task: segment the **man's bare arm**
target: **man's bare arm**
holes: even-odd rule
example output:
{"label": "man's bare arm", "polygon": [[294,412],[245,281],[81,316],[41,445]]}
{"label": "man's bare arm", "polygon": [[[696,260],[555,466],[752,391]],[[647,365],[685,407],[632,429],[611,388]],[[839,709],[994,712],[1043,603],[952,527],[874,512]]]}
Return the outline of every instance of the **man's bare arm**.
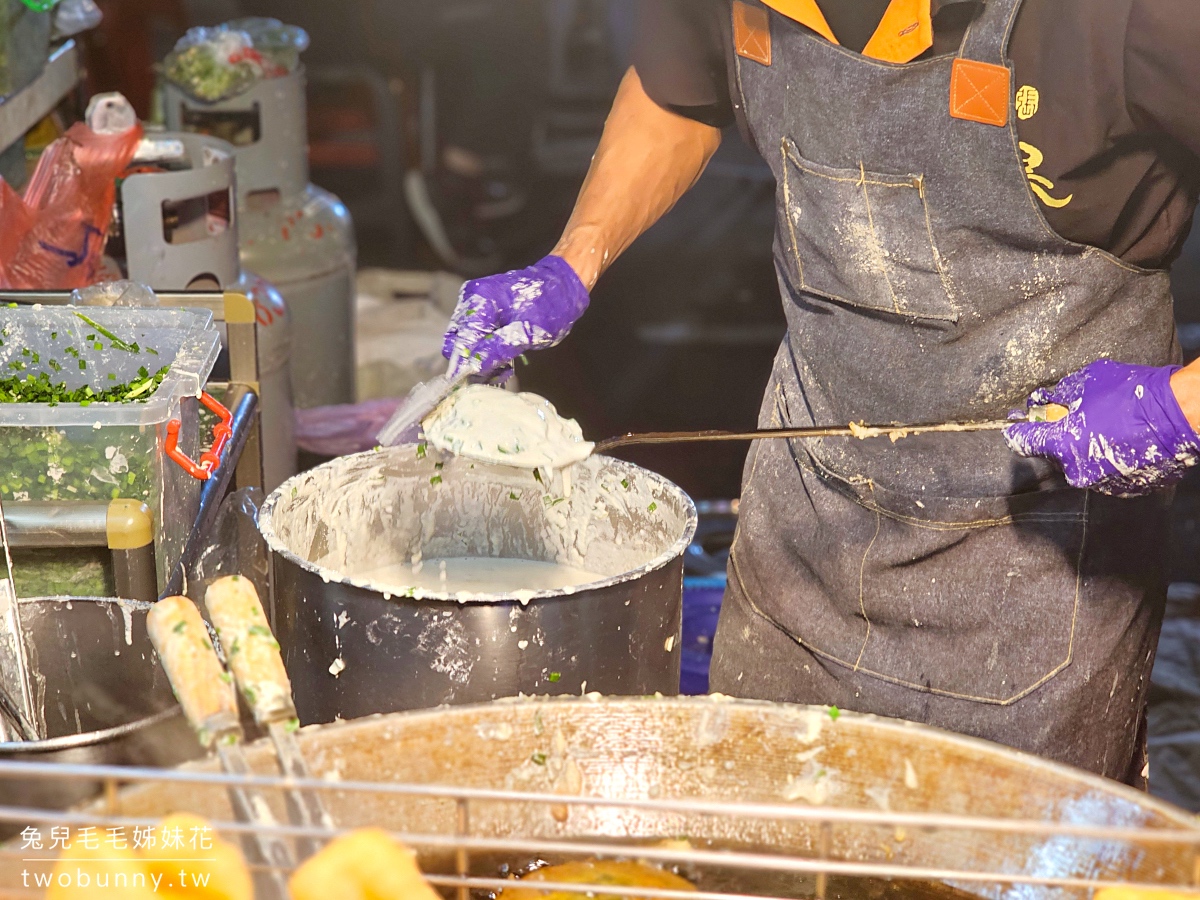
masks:
{"label": "man's bare arm", "polygon": [[721,142],[721,130],[662,109],[647,95],[635,70],[631,68],[625,75],[604,128],[604,133],[562,238],[552,252],[568,261],[590,292],[601,275],[628,246],[663,216],[698,179]]}

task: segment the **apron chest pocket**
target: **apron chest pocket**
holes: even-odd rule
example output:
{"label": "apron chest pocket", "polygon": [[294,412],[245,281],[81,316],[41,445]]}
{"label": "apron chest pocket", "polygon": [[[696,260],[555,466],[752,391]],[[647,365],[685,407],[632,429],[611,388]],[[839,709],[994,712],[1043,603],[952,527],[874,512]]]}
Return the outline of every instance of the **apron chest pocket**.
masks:
{"label": "apron chest pocket", "polygon": [[832,168],[804,160],[789,137],[782,141],[781,239],[790,252],[792,275],[803,290],[852,306],[892,313],[910,318],[957,321],[958,311],[952,299],[952,291],[934,244],[922,176],[881,175],[864,170]]}

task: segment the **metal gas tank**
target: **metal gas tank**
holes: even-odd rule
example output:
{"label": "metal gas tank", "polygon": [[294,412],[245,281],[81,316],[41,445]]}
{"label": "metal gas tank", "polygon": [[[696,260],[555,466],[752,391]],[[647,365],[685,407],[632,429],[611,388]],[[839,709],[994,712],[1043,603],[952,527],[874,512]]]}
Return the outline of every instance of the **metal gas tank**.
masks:
{"label": "metal gas tank", "polygon": [[235,288],[250,298],[255,308],[258,344],[259,392],[262,399],[261,428],[263,451],[263,488],[269,492],[297,472],[298,467],[292,380],[291,375],[292,325],[289,309],[276,287],[254,273],[243,271]]}
{"label": "metal gas tank", "polygon": [[269,279],[282,296],[291,313],[293,344],[305,364],[293,367],[291,375],[296,406],[302,408],[355,402],[354,316],[356,251],[352,223],[344,205],[332,194],[310,184],[299,195],[251,197],[240,209],[239,240],[242,266]]}
{"label": "metal gas tank", "polygon": [[308,182],[307,142],[304,68],[300,67],[287,75],[261,80],[237,96],[216,102],[205,102],[190,96],[168,80],[163,85],[166,118],[169,128],[232,137],[237,174],[238,235],[242,266],[270,280],[282,295],[292,314],[294,348],[305,363],[292,369],[295,404],[301,408],[354,402],[354,283],[356,248],[350,215],[338,197]]}
{"label": "metal gas tank", "polygon": [[183,152],[156,165],[141,165],[121,182],[119,211],[125,259],[111,262],[115,277],[124,277],[160,291],[173,291],[221,289],[242,291],[255,303],[260,377],[264,485],[269,491],[296,472],[297,464],[290,358],[292,342],[290,318],[285,298],[259,272],[243,270],[237,252],[242,225],[234,200],[237,190],[232,145],[212,137],[184,132],[167,132],[154,134],[156,143],[167,150],[176,144]]}

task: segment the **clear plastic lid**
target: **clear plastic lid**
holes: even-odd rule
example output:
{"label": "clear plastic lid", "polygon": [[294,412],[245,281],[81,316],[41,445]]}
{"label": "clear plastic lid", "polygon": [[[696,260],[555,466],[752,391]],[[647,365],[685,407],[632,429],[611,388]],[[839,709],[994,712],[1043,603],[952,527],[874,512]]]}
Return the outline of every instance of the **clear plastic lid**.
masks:
{"label": "clear plastic lid", "polygon": [[143,372],[155,373],[164,367],[170,367],[159,386],[145,398],[120,402],[65,403],[0,403],[0,427],[27,427],[88,425],[94,428],[121,425],[146,425],[164,422],[173,416],[183,396],[197,396],[206,382],[220,350],[219,336],[208,310],[113,307],[33,307],[0,308],[0,378],[46,374],[52,383],[72,389],[87,385],[97,392],[144,378]]}

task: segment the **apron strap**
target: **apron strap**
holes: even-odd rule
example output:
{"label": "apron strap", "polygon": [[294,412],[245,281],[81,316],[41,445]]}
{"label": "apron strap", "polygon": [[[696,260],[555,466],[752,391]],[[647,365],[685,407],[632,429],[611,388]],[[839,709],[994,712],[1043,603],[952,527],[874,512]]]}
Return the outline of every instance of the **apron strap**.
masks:
{"label": "apron strap", "polygon": [[968,28],[960,48],[959,57],[976,61],[1005,66],[1007,46],[1013,25],[1022,0],[985,0],[982,10]]}

